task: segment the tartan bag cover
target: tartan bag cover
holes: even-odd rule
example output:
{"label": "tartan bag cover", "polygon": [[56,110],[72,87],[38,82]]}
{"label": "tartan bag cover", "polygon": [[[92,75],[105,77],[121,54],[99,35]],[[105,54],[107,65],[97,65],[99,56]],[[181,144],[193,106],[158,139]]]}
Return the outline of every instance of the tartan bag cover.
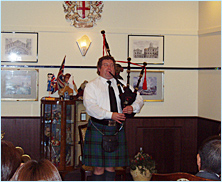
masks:
{"label": "tartan bag cover", "polygon": [[[126,142],[124,127],[119,131],[117,135],[118,137],[119,146],[117,150],[113,152],[109,153],[110,152],[105,152],[102,148],[102,135],[92,124],[90,119],[89,121],[85,137],[84,147],[83,154],[83,162],[86,166],[105,167],[117,167],[128,166],[129,164],[129,160]],[[93,124],[103,133],[106,135],[112,135],[116,133],[116,126],[108,126],[99,124],[94,122]]]}

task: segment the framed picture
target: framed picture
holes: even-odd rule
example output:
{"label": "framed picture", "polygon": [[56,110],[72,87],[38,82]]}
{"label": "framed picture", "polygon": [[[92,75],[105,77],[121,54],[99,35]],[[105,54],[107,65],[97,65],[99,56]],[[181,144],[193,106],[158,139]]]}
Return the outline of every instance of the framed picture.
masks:
{"label": "framed picture", "polygon": [[1,35],[1,61],[4,62],[31,62],[35,63],[38,62],[38,33],[33,33],[13,32],[2,32]]}
{"label": "framed picture", "polygon": [[1,72],[1,100],[10,101],[37,101],[38,99],[38,90],[39,82],[38,84],[39,70],[37,69],[2,69]]}
{"label": "framed picture", "polygon": [[[164,100],[164,72],[162,71],[146,71],[146,82],[147,88],[144,89],[143,86],[144,81],[145,73],[144,73],[138,88],[138,91],[143,98],[145,102],[163,102]],[[139,71],[131,71],[130,76],[130,81],[131,85],[135,88],[138,82],[139,77],[140,73]]]}
{"label": "framed picture", "polygon": [[145,62],[148,64],[164,64],[164,36],[160,35],[128,35],[128,57],[131,57],[133,63],[141,63]]}

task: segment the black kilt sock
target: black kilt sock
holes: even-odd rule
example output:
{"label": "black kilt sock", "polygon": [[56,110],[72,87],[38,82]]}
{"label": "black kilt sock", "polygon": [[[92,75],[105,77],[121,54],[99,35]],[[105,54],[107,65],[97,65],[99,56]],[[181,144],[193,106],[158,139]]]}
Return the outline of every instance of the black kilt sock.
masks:
{"label": "black kilt sock", "polygon": [[115,178],[116,172],[110,172],[105,170],[104,175],[105,173],[105,181],[115,181]]}
{"label": "black kilt sock", "polygon": [[93,172],[92,177],[92,181],[105,181],[105,177],[104,173],[101,175],[95,175]]}

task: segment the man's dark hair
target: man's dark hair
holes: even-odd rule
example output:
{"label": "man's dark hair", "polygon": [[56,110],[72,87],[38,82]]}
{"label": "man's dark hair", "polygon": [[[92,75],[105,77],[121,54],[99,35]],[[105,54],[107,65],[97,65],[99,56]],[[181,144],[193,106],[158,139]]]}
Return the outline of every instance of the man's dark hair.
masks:
{"label": "man's dark hair", "polygon": [[207,171],[207,172],[220,174],[221,172],[221,140],[219,136],[213,136],[204,141],[202,145],[200,147],[198,151],[199,154],[201,159],[201,165],[200,169],[203,170]]}
{"label": "man's dark hair", "polygon": [[111,56],[102,56],[104,57],[100,57],[97,64],[97,74],[100,75],[99,67],[100,69],[102,66],[103,59],[104,60],[112,60],[115,65],[115,59]]}

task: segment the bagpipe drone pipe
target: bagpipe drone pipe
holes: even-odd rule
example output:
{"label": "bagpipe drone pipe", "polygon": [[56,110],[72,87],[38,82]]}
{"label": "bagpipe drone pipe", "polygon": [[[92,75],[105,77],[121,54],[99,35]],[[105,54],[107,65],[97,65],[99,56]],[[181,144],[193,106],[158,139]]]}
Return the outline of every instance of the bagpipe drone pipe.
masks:
{"label": "bagpipe drone pipe", "polygon": [[[113,75],[110,71],[110,73],[117,82],[118,87],[120,95],[119,96],[121,101],[121,105],[122,109],[126,107],[127,106],[131,105],[135,100],[137,95],[138,88],[141,81],[141,79],[143,75],[144,71],[146,68],[147,63],[145,62],[143,63],[142,70],[141,70],[137,84],[133,92],[130,88],[130,70],[131,58],[127,58],[127,62],[123,61],[115,61],[117,62],[121,62],[128,63],[127,72],[127,84],[126,86],[115,77],[117,76]],[[105,31],[103,30],[102,29],[101,33],[103,36],[103,54],[104,56],[104,51],[105,49],[107,53],[110,57],[111,56],[109,46],[106,39],[105,35]],[[131,113],[133,114],[126,114],[124,115],[128,118],[134,117],[135,113]],[[121,91],[123,90],[119,87],[122,86],[124,92]]]}

